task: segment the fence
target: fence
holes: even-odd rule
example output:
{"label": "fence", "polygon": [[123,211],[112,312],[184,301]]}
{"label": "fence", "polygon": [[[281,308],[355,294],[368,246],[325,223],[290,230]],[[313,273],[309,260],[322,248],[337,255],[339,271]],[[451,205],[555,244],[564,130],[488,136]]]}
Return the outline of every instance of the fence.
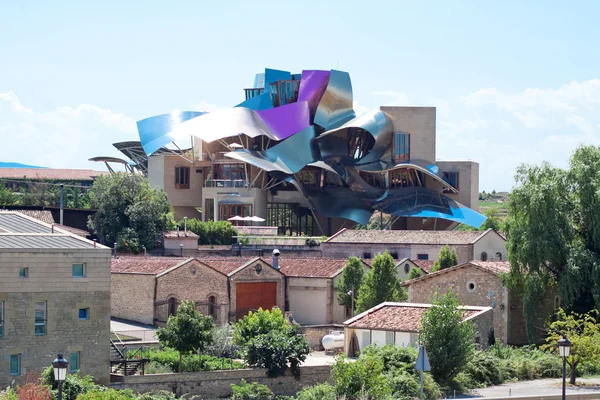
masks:
{"label": "fence", "polygon": [[139,330],[132,330],[116,331],[112,331],[113,334],[115,334],[119,341],[124,343],[132,341],[139,341],[148,342],[157,341],[156,334],[156,330],[146,329],[141,329]]}

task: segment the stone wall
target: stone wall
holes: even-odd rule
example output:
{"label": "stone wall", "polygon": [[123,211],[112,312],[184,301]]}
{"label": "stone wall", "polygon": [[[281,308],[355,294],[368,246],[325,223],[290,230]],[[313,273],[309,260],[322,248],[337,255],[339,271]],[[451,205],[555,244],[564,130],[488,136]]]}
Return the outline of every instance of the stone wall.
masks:
{"label": "stone wall", "polygon": [[155,275],[149,274],[111,273],[111,316],[114,317],[150,325],[154,323],[154,305]]}
{"label": "stone wall", "polygon": [[141,376],[136,375],[117,378],[122,382],[114,382],[110,385],[117,390],[130,389],[135,392],[142,393],[160,390],[172,392],[179,396],[186,394],[200,396],[204,399],[226,398],[232,395],[231,384],[240,384],[242,378],[248,382],[256,382],[267,385],[275,394],[293,396],[304,387],[330,381],[331,366],[306,366],[301,368],[301,375],[298,380],[288,372],[285,377],[271,378],[266,377],[264,369],[247,369],[239,370],[183,373],[158,374]]}
{"label": "stone wall", "polygon": [[[409,302],[416,303],[431,303],[431,297],[436,291],[441,294],[445,293],[451,290],[458,295],[459,303],[468,306],[491,306],[492,300],[487,297],[492,290],[497,306],[493,309],[494,317],[494,328],[496,340],[507,344],[507,314],[505,305],[507,301],[507,294],[498,276],[474,266],[468,266],[448,271],[412,282],[409,286]],[[487,339],[487,335],[482,334],[482,340]],[[470,288],[471,283],[474,287]]]}
{"label": "stone wall", "polygon": [[320,325],[302,326],[301,331],[309,342],[311,349],[316,350],[323,351],[322,341],[323,337],[327,335],[331,331],[335,330],[339,331],[344,332],[344,326],[335,324],[328,324],[326,325]]}

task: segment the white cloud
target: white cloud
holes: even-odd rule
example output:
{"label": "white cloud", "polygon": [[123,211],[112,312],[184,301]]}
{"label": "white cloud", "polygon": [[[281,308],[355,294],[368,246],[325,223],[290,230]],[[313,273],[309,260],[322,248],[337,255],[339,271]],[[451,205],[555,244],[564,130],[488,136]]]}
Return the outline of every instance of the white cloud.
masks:
{"label": "white cloud", "polygon": [[386,101],[385,103],[380,105],[387,106],[402,106],[409,105],[409,100],[408,95],[402,92],[390,90],[385,90],[381,91],[375,91],[370,94],[374,96],[379,96],[388,98],[391,101]]}
{"label": "white cloud", "polygon": [[368,107],[363,105],[357,101],[354,101],[353,104],[353,108],[357,117],[369,111],[371,109]]}
{"label": "white cloud", "polygon": [[[104,164],[89,162],[88,159],[95,156],[108,156],[125,157],[111,145],[115,142],[129,140],[138,140],[135,120],[123,114],[88,104],[82,104],[76,107],[61,106],[52,111],[38,112],[24,106],[14,92],[10,91],[5,93],[0,93],[0,135],[3,139],[3,144],[0,148],[0,160],[43,166],[61,168],[81,168],[104,169]],[[11,137],[15,140],[4,140]]]}

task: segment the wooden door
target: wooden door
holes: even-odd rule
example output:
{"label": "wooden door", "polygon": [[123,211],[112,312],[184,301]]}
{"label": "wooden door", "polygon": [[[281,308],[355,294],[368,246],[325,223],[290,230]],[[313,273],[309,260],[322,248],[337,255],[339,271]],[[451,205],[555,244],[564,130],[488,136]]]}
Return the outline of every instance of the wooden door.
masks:
{"label": "wooden door", "polygon": [[265,309],[271,309],[277,305],[277,282],[254,282],[250,283],[236,283],[236,314],[238,319],[241,318],[250,311],[254,311],[260,308]]}

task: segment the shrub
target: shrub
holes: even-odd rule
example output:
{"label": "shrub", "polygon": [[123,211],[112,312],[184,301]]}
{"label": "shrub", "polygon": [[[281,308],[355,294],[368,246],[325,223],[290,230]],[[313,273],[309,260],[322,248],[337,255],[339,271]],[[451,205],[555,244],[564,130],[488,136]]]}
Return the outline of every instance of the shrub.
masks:
{"label": "shrub", "polygon": [[369,399],[378,399],[385,398],[391,395],[391,388],[388,380],[384,373],[384,365],[381,359],[369,354],[363,354],[354,362],[348,362],[344,356],[339,356],[332,368],[332,376],[335,383],[335,391],[338,396],[345,396],[346,399],[357,399],[363,396]]}
{"label": "shrub", "polygon": [[[182,372],[211,371],[225,369],[239,369],[246,368],[244,364],[237,361],[232,361],[231,359],[216,357],[204,354],[202,355],[191,354],[183,357],[182,362]],[[149,348],[139,352],[135,352],[135,355],[144,358],[151,360],[146,369],[146,374],[156,373],[177,372],[179,364],[179,354],[176,350],[168,348],[161,349]],[[128,352],[128,358],[132,357],[133,352]],[[156,372],[151,372],[154,367]]]}
{"label": "shrub", "polygon": [[[72,374],[67,374],[65,382],[63,384],[63,400],[76,400],[78,396],[95,390],[100,390],[104,389],[93,382],[93,377],[88,375],[82,377],[79,372]],[[53,392],[57,392],[57,385],[54,379],[54,374],[53,367],[49,366],[43,371],[40,382],[53,388]]]}
{"label": "shrub", "polygon": [[41,384],[40,382],[35,383],[33,382],[29,382],[24,385],[19,386],[16,391],[18,400],[53,400],[53,395],[49,387],[49,386]]}
{"label": "shrub", "polygon": [[232,336],[232,328],[228,325],[214,327],[212,332],[213,340],[211,344],[207,346],[205,353],[216,357],[223,357],[227,355],[231,355],[235,353],[236,349],[233,343]]}
{"label": "shrub", "polygon": [[233,394],[230,400],[267,400],[273,398],[273,393],[266,385],[260,384],[256,382],[247,383],[243,378],[240,385],[231,384]]}
{"label": "shrub", "polygon": [[146,364],[144,368],[145,374],[149,375],[156,374],[170,373],[174,372],[169,366],[162,364],[159,363],[155,361]]}
{"label": "shrub", "polygon": [[13,388],[9,386],[6,389],[4,392],[0,392],[0,400],[18,400],[18,396],[16,392]]}
{"label": "shrub", "polygon": [[93,390],[89,392],[82,394],[77,397],[77,400],[127,400],[136,399],[136,397],[131,390],[117,390],[110,388],[100,390]]}
{"label": "shrub", "polygon": [[[193,218],[187,220],[187,229],[193,232],[199,236],[199,241],[197,242],[201,245],[228,245],[232,243],[233,237],[237,235],[237,232],[229,221],[220,221],[216,222],[212,221],[208,221],[204,222]],[[180,221],[178,225],[181,231],[184,229],[184,221]]]}
{"label": "shrub", "polygon": [[303,388],[296,396],[296,400],[336,400],[336,392],[334,387],[328,383],[323,383]]}
{"label": "shrub", "polygon": [[139,395],[138,396],[136,400],[172,400],[176,399],[176,397],[174,393],[162,390],[160,391],[150,392]]}
{"label": "shrub", "polygon": [[252,339],[262,334],[266,334],[273,331],[282,332],[286,332],[289,326],[283,314],[280,309],[276,308],[272,310],[264,310],[260,307],[257,312],[250,312],[235,324],[233,335],[233,340],[235,344],[242,346],[247,345],[250,341]]}

